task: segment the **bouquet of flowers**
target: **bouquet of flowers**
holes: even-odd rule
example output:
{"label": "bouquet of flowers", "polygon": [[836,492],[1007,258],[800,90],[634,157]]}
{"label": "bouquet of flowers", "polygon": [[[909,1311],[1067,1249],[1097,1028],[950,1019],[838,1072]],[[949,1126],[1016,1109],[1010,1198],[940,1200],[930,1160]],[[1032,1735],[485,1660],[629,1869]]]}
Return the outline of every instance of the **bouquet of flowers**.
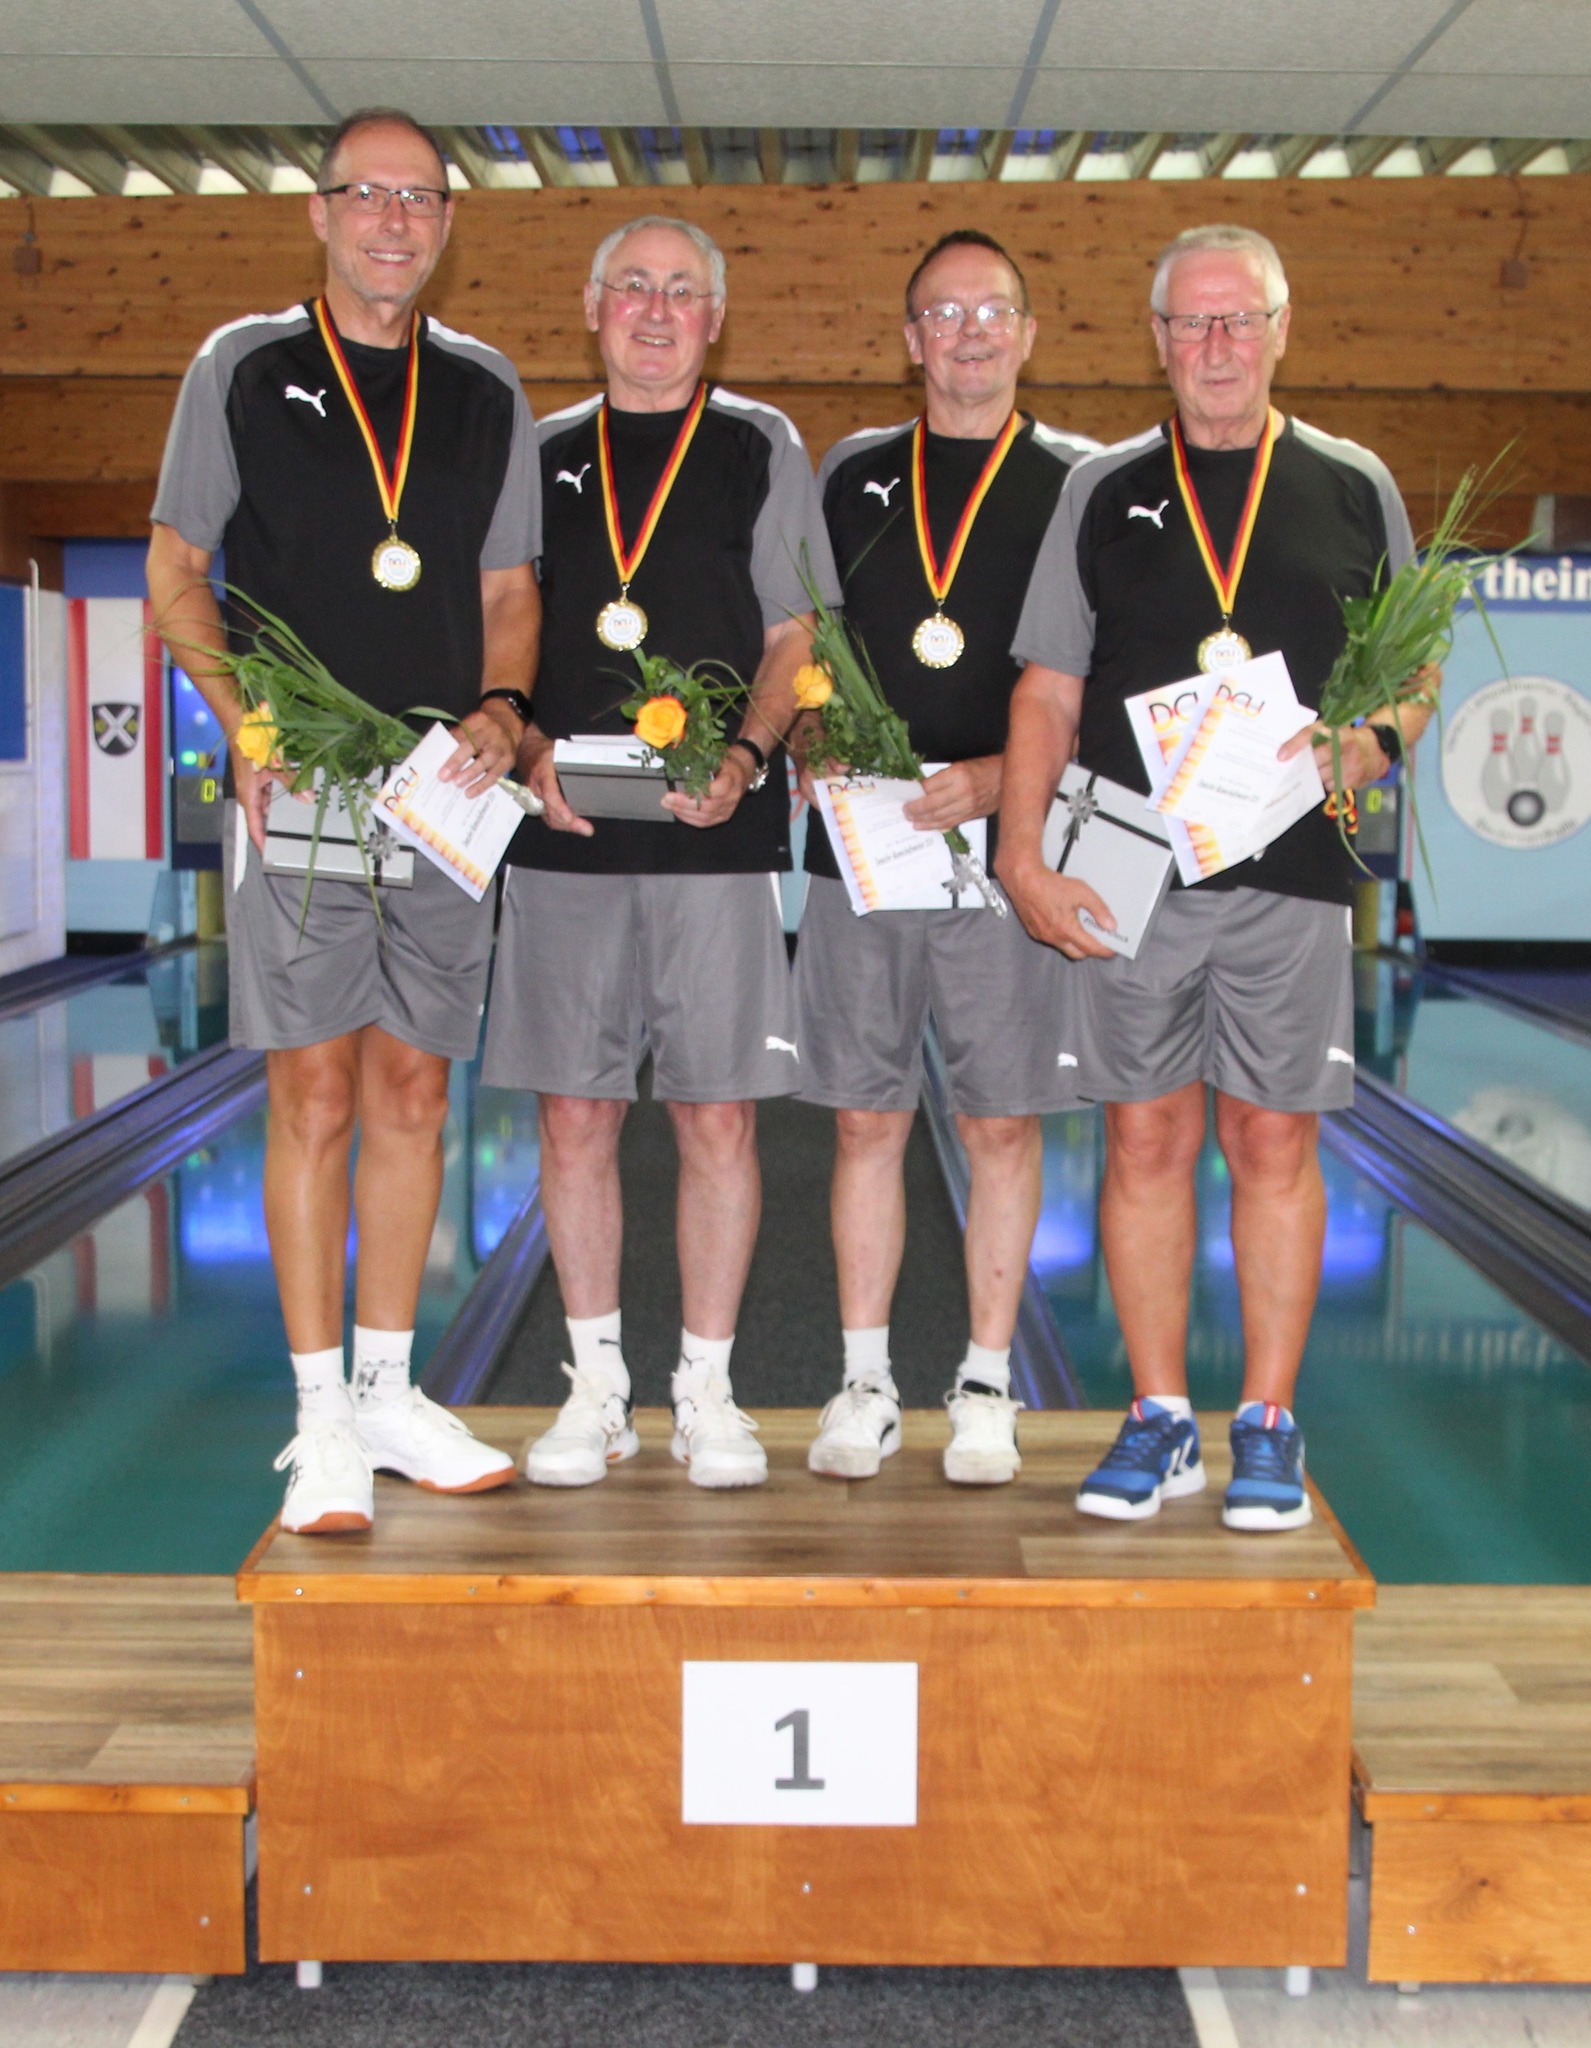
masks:
{"label": "bouquet of flowers", "polygon": [[[231,675],[246,714],[234,741],[245,760],[283,775],[295,793],[316,792],[317,806],[305,883],[305,911],[326,810],[334,794],[340,798],[360,847],[367,880],[374,889],[369,842],[386,828],[372,818],[372,779],[412,753],[418,737],[407,718],[427,717],[454,724],[451,713],[416,705],[402,718],[381,712],[340,683],[285,622],[236,591],[229,592],[252,621],[253,642],[245,651],[220,654],[203,649],[206,664]],[[499,784],[529,815],[539,815],[544,806],[532,792],[506,778]]]}
{"label": "bouquet of flowers", "polygon": [[[1441,709],[1432,676],[1452,648],[1454,615],[1462,602],[1472,600],[1491,634],[1490,622],[1474,579],[1496,555],[1478,554],[1473,547],[1473,534],[1497,493],[1492,479],[1507,450],[1483,471],[1465,471],[1424,547],[1368,597],[1343,598],[1342,608],[1347,629],[1346,642],[1323,689],[1318,713],[1321,724],[1330,728],[1335,780],[1342,780],[1341,744],[1336,730],[1384,710],[1395,718],[1400,705]],[[1357,817],[1351,792],[1343,803],[1331,798],[1327,804],[1345,844]],[[1418,835],[1419,825],[1411,781],[1406,783]],[[1492,633],[1499,660],[1507,665]]]}
{"label": "bouquet of flowers", "polygon": [[[667,655],[649,655],[638,649],[635,656],[642,680],[620,709],[652,757],[662,764],[670,784],[697,798],[704,794],[720,767],[726,747],[725,714],[746,696],[745,687],[729,666],[707,660],[684,669]],[[716,670],[727,680],[715,680]]]}
{"label": "bouquet of flowers", "polygon": [[[911,744],[906,723],[890,706],[865,648],[851,636],[842,618],[824,601],[811,574],[809,557],[803,548],[800,572],[816,619],[812,637],[812,662],[798,670],[793,683],[797,705],[804,713],[817,714],[807,729],[805,753],[815,767],[838,763],[851,772],[901,780],[924,780],[923,764]],[[952,893],[976,889],[991,910],[1004,917],[1009,906],[958,827],[943,833],[953,860]]]}

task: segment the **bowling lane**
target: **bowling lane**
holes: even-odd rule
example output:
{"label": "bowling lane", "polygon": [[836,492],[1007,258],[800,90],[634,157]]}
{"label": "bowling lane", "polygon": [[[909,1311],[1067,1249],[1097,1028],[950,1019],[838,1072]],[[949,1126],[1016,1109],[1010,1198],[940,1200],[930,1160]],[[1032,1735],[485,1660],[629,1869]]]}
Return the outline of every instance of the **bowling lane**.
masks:
{"label": "bowling lane", "polygon": [[227,1033],[226,948],[221,942],[207,942],[148,959],[131,956],[125,974],[55,997],[0,1021],[0,1163],[11,1159],[173,1069],[197,1053],[224,1041]]}
{"label": "bowling lane", "polygon": [[[1420,1583],[1577,1583],[1591,1578],[1591,1520],[1584,1512],[1584,1475],[1591,1457],[1591,1369],[1328,1149],[1322,1153],[1329,1203],[1323,1282],[1296,1406],[1307,1436],[1310,1470],[1376,1574],[1390,1581]],[[1103,1137],[1095,1111],[1046,1119],[1043,1208],[1033,1258],[1089,1405],[1123,1409],[1132,1396],[1127,1361],[1096,1234]],[[1191,1392],[1200,1411],[1232,1408],[1239,1396],[1244,1350],[1229,1235],[1230,1183],[1225,1164],[1211,1140],[1198,1167],[1199,1222],[1188,1355]]]}
{"label": "bowling lane", "polygon": [[[0,1292],[0,1571],[228,1572],[237,1566],[279,1505],[282,1483],[271,1462],[293,1431],[293,1391],[261,1212],[264,1114],[242,1117],[73,1242]],[[454,1069],[442,1203],[427,1262],[415,1343],[420,1367],[537,1178],[534,1099],[482,1089],[472,1067]]]}
{"label": "bowling lane", "polygon": [[1423,975],[1414,963],[1362,955],[1356,963],[1358,1055],[1361,1065],[1575,1206],[1591,1213],[1591,1045],[1571,1031],[1561,1031],[1436,975]]}

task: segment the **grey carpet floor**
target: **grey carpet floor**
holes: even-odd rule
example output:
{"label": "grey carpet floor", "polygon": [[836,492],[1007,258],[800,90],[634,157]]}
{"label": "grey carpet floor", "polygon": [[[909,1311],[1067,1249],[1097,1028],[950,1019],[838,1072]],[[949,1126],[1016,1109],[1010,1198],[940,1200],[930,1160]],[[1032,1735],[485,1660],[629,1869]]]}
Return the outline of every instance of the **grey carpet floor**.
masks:
{"label": "grey carpet floor", "polygon": [[[826,1111],[784,1099],[759,1104],[758,1127],[764,1191],[761,1231],[743,1304],[732,1367],[736,1397],[745,1408],[821,1405],[840,1385],[841,1340],[828,1205],[833,1156],[833,1117]],[[667,1112],[644,1095],[627,1118],[619,1152],[625,1211],[622,1287],[625,1349],[639,1405],[667,1405],[680,1325],[680,1298],[674,1246],[676,1155]],[[924,1119],[919,1112],[907,1152],[908,1237],[892,1320],[893,1371],[908,1406],[934,1406],[951,1383],[966,1346],[968,1318],[961,1235]],[[561,1400],[565,1385],[557,1366],[569,1354],[561,1297],[550,1261],[532,1292],[524,1315],[485,1398],[496,1403],[549,1403]]]}
{"label": "grey carpet floor", "polygon": [[813,1994],[794,1994],[787,1969],[719,1966],[390,1964],[328,1966],[321,1991],[299,1992],[289,1965],[254,1966],[244,1978],[217,1979],[199,1991],[176,2038],[175,2048],[849,2048],[1196,2048],[1196,2036],[1175,1973],[1167,1970],[825,1968]]}

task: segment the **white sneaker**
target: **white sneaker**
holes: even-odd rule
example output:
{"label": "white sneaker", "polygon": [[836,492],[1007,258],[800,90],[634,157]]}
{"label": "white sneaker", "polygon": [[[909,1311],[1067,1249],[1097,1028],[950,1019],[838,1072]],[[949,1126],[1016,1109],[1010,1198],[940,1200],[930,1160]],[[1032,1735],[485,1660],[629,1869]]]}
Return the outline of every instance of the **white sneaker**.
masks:
{"label": "white sneaker", "polygon": [[467,1494],[511,1483],[515,1470],[513,1459],[475,1438],[463,1422],[412,1386],[398,1398],[354,1403],[354,1422],[358,1440],[372,1468],[396,1473],[430,1491]]}
{"label": "white sneaker", "polygon": [[288,1533],[319,1534],[369,1531],[373,1521],[373,1485],[371,1468],[351,1420],[337,1417],[303,1417],[297,1433],[273,1463],[277,1472],[292,1467],[280,1519],[281,1528]]}
{"label": "white sneaker", "polygon": [[676,1372],[674,1379],[674,1434],[671,1448],[674,1459],[688,1466],[691,1482],[704,1488],[725,1489],[763,1484],[767,1477],[767,1455],[756,1439],[757,1423],[735,1405],[728,1377],[715,1377],[703,1366],[686,1373]]}
{"label": "white sneaker", "polygon": [[902,1446],[901,1399],[891,1378],[879,1383],[861,1379],[844,1387],[822,1410],[818,1435],[808,1450],[807,1466],[814,1473],[853,1479],[877,1476],[883,1459],[894,1454]]}
{"label": "white sneaker", "polygon": [[581,1372],[566,1363],[560,1367],[572,1386],[553,1426],[527,1447],[524,1460],[525,1476],[537,1485],[582,1487],[602,1480],[609,1465],[635,1456],[641,1446],[631,1420],[631,1404],[606,1383]]}
{"label": "white sneaker", "polygon": [[974,1382],[959,1382],[945,1397],[953,1431],[952,1442],[944,1449],[943,1466],[946,1478],[955,1483],[988,1485],[1006,1483],[1014,1479],[1022,1464],[1016,1443],[1016,1414],[1025,1404],[1006,1393]]}

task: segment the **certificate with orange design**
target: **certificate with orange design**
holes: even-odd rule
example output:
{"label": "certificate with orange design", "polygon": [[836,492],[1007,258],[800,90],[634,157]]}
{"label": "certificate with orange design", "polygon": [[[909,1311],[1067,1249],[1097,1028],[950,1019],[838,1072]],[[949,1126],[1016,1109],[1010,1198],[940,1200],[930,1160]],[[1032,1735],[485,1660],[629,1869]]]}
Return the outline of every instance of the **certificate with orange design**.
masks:
{"label": "certificate with orange design", "polygon": [[458,784],[439,781],[440,771],[456,750],[456,743],[441,723],[433,724],[409,756],[392,770],[374,802],[374,815],[399,838],[413,846],[477,902],[481,900],[524,813],[512,799],[497,787],[473,798]]}
{"label": "certificate with orange design", "polygon": [[[814,784],[818,804],[855,914],[894,909],[970,909],[984,907],[978,890],[953,891],[954,867],[949,847],[941,831],[919,829],[904,813],[904,806],[922,797],[921,782],[873,776],[818,778]],[[986,851],[986,820],[975,820],[961,826],[974,856],[983,861]],[[944,764],[924,764],[928,774]]]}

